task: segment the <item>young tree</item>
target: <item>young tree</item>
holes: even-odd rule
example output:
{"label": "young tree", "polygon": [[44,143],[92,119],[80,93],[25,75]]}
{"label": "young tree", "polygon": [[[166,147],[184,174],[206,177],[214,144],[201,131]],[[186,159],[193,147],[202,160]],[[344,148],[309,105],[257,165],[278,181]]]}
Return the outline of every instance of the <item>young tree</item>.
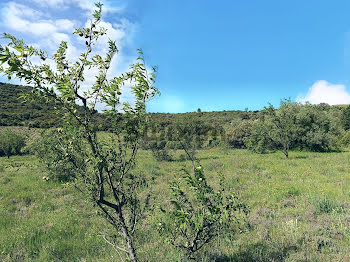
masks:
{"label": "young tree", "polygon": [[195,160],[187,149],[185,144],[183,148],[192,162],[192,171],[190,172],[183,168],[184,175],[177,180],[170,183],[170,188],[172,195],[171,202],[171,207],[167,209],[162,209],[164,216],[158,224],[158,231],[165,237],[165,241],[184,252],[185,258],[194,259],[194,255],[204,246],[212,241],[224,228],[229,231],[233,230],[233,224],[239,224],[239,217],[244,219],[248,212],[247,206],[238,201],[238,198],[225,186],[225,182],[222,176],[220,178],[220,189],[216,191],[213,187],[209,185],[203,171],[203,169]]}
{"label": "young tree", "polygon": [[271,105],[266,109],[267,115],[265,122],[269,131],[269,135],[271,139],[274,143],[284,154],[288,159],[289,155],[289,151],[292,147],[297,137],[297,129],[295,125],[296,121],[296,116],[299,109],[300,105],[296,103],[293,103],[289,100],[282,100],[280,104],[280,108],[277,110]]}
{"label": "young tree", "polygon": [[293,103],[289,100],[284,100],[280,102],[280,107],[277,111],[271,104],[264,111],[258,122],[253,125],[250,137],[246,139],[247,147],[256,152],[262,153],[270,149],[280,149],[288,159],[289,155],[289,150],[292,148],[297,137],[296,116],[300,106],[299,104]]}
{"label": "young tree", "polygon": [[[102,4],[98,3],[89,27],[78,29],[73,33],[85,40],[85,50],[74,64],[67,59],[67,43],[62,41],[56,53],[51,58],[44,52],[26,44],[12,35],[4,34],[3,38],[9,41],[8,45],[0,48],[1,71],[10,78],[15,77],[33,86],[33,97],[43,97],[48,101],[53,101],[56,105],[56,111],[63,116],[63,127],[57,130],[57,149],[72,165],[72,173],[76,178],[76,187],[86,194],[91,201],[101,212],[107,220],[114,228],[117,235],[121,236],[124,241],[123,246],[118,245],[105,236],[105,240],[113,246],[122,256],[126,256],[131,261],[138,261],[133,239],[139,221],[147,208],[148,198],[143,202],[138,194],[146,182],[144,178],[131,172],[135,164],[135,159],[146,123],[146,102],[159,92],[154,86],[155,74],[155,67],[152,73],[148,72],[140,50],[137,62],[130,67],[130,71],[109,79],[107,75],[113,58],[118,51],[116,43],[110,40],[108,53],[104,57],[91,51],[93,47],[101,36],[106,33],[106,29],[100,26]],[[110,117],[112,127],[110,132],[101,137],[97,132],[97,127],[91,119],[98,103],[103,104],[106,112]],[[96,68],[98,72],[95,82],[89,90],[83,92],[82,88],[87,70],[91,68]],[[131,103],[121,102],[122,87],[129,84],[135,99]],[[47,61],[52,59],[55,63],[56,69],[50,67]],[[41,63],[34,63],[35,59],[40,59]],[[119,121],[122,112],[123,122]]]}
{"label": "young tree", "polygon": [[211,128],[202,120],[195,119],[191,117],[187,117],[181,121],[177,122],[173,129],[176,130],[174,137],[179,143],[182,149],[186,148],[186,153],[189,159],[195,159],[196,150],[202,148],[205,142],[208,138],[208,134]]}

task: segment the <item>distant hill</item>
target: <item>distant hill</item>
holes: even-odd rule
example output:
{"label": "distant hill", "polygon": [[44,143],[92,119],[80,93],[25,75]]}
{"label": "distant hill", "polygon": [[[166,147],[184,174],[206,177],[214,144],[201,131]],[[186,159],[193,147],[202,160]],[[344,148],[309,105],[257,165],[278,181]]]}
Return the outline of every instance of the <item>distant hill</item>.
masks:
{"label": "distant hill", "polygon": [[9,84],[0,82],[0,126],[25,126],[45,128],[59,125],[60,119],[53,110],[53,106],[48,105],[45,103],[40,103],[36,102],[32,103],[24,103],[23,99],[20,99],[21,94],[31,92],[31,87],[16,85]]}
{"label": "distant hill", "polygon": [[[41,128],[46,128],[60,125],[60,117],[55,114],[53,107],[55,106],[49,104],[36,102],[26,103],[21,99],[19,98],[22,93],[31,92],[31,87],[4,83],[0,83],[0,126],[25,126]],[[198,110],[200,112],[180,113],[176,114],[166,113],[150,113],[150,117],[153,123],[160,127],[165,127],[175,122],[188,118],[195,120],[201,120],[212,125],[222,125],[220,126],[234,125],[244,119],[254,118],[258,111],[253,112],[249,111],[232,111],[202,112]],[[101,130],[108,130],[109,126],[105,115],[101,113],[96,113],[95,119],[99,124]]]}

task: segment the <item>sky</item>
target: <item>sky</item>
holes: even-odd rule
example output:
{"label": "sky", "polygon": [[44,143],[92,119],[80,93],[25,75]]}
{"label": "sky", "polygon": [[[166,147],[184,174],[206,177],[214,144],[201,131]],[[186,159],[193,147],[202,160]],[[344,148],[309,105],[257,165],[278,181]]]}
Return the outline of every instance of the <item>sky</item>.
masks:
{"label": "sky", "polygon": [[[136,48],[142,48],[148,66],[158,66],[157,80],[156,85],[162,94],[149,102],[148,111],[177,113],[195,111],[199,108],[203,111],[242,110],[260,110],[269,103],[278,106],[280,100],[286,97],[298,102],[338,104],[350,104],[350,1],[344,0],[282,0],[220,0],[216,1],[200,0],[112,0],[104,2],[102,25],[108,29],[109,38],[116,40],[120,51],[116,58],[112,67],[112,74],[119,74],[127,69],[137,56]],[[73,61],[82,49],[81,41],[71,34],[75,28],[84,26],[91,16],[94,1],[82,0],[1,0],[0,32],[7,32],[49,52],[55,52],[61,40],[67,41],[69,46],[69,56]],[[101,51],[106,50],[107,36],[97,48]],[[0,81],[8,82],[7,78],[0,76]],[[94,79],[87,77],[87,85]]]}

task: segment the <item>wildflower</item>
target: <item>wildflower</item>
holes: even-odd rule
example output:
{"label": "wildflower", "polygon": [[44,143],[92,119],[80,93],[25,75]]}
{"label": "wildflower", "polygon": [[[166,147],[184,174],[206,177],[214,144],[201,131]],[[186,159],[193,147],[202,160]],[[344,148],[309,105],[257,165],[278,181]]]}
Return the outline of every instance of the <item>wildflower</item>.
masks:
{"label": "wildflower", "polygon": [[199,178],[199,181],[202,181],[202,178]]}
{"label": "wildflower", "polygon": [[290,196],[291,197],[293,197],[292,193]]}

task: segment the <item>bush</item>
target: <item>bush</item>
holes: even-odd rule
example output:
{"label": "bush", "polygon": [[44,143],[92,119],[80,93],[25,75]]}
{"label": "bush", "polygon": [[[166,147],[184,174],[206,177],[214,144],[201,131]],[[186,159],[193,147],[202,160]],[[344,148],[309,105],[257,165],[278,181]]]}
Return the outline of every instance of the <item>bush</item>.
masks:
{"label": "bush", "polygon": [[251,134],[251,130],[253,125],[251,121],[242,121],[237,127],[232,130],[228,132],[227,136],[226,141],[229,147],[234,148],[243,149],[241,148],[246,148],[245,141]]}
{"label": "bush", "polygon": [[265,153],[270,150],[274,150],[277,148],[275,144],[270,137],[268,132],[268,128],[265,126],[263,121],[261,120],[256,120],[252,125],[251,129],[251,133],[249,137],[245,137],[243,140],[246,147],[248,149],[256,153]]}
{"label": "bush", "polygon": [[209,185],[203,171],[202,166],[198,166],[193,168],[193,174],[184,169],[185,174],[179,179],[170,183],[170,188],[172,193],[171,206],[168,210],[161,209],[164,214],[158,224],[158,229],[164,240],[183,252],[185,257],[189,259],[194,259],[195,253],[199,251],[203,246],[207,244],[224,231],[234,231],[234,227],[239,224],[239,218],[245,218],[248,213],[248,207],[239,201],[232,193],[227,191],[223,177],[220,180],[220,190],[216,191]]}
{"label": "bush", "polygon": [[[49,179],[62,182],[72,181],[77,173],[78,170],[86,170],[85,163],[81,153],[76,152],[76,150],[73,150],[73,145],[66,146],[68,139],[66,139],[68,135],[60,129],[50,129],[43,132],[40,140],[35,148],[36,154],[39,159],[44,165],[47,169],[49,173],[48,174]],[[83,151],[85,146],[81,144],[79,145],[75,145]],[[68,147],[72,150],[67,150]]]}
{"label": "bush", "polygon": [[326,196],[322,196],[324,197],[317,198],[313,200],[313,203],[318,214],[326,213],[326,214],[334,212],[336,213],[340,213],[343,212],[343,208],[339,205],[339,203],[330,199]]}
{"label": "bush", "polygon": [[167,141],[166,146],[167,149],[177,150],[182,149],[181,144],[180,145],[179,141]]}
{"label": "bush", "polygon": [[344,135],[340,138],[339,143],[340,146],[347,147],[350,145],[350,130],[347,130]]}
{"label": "bush", "polygon": [[348,106],[344,109],[343,109],[341,117],[341,121],[344,129],[347,130],[349,130],[350,128],[350,106]]}
{"label": "bush", "polygon": [[312,105],[308,104],[301,107],[301,109],[299,113],[295,124],[298,129],[298,138],[295,144],[301,149],[305,149],[316,152],[324,152],[329,151],[337,147],[337,139],[341,133],[340,120],[334,117],[326,110],[322,107],[318,105]]}
{"label": "bush", "polygon": [[149,143],[149,147],[151,150],[153,155],[156,159],[158,161],[170,161],[172,160],[172,156],[169,153],[169,151],[167,147],[166,146],[167,142],[163,140],[163,141],[158,142],[154,141]]}
{"label": "bush", "polygon": [[8,158],[13,155],[19,155],[22,153],[22,149],[26,146],[26,141],[25,137],[10,130],[5,130],[0,132],[0,156],[7,156]]}
{"label": "bush", "polygon": [[264,153],[269,150],[282,150],[284,154],[288,157],[288,151],[295,148],[317,152],[325,152],[337,149],[337,139],[342,133],[340,122],[326,107],[317,105],[293,103],[289,100],[283,100],[279,109],[276,109],[271,105],[263,111],[259,119],[252,124],[250,136],[244,139],[247,148],[258,153]]}

